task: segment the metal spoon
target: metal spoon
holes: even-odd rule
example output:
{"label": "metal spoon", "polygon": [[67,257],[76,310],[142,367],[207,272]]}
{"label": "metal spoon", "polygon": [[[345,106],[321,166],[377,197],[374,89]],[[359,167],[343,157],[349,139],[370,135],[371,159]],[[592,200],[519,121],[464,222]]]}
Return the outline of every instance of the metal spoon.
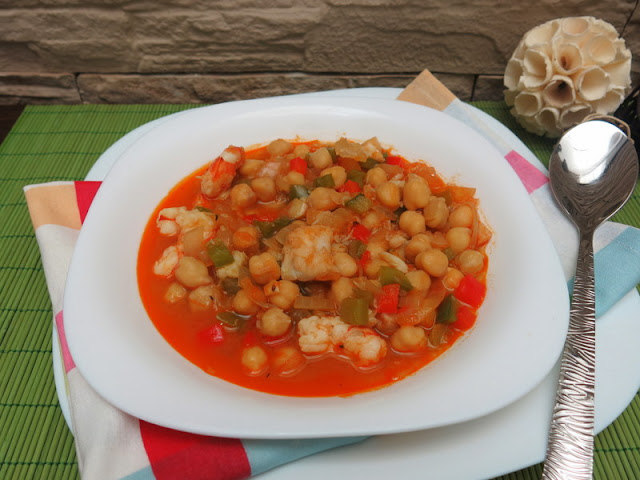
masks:
{"label": "metal spoon", "polygon": [[612,124],[601,120],[592,120],[572,128],[560,139],[551,156],[549,168],[551,188],[557,201],[579,230],[579,245],[568,332],[561,363],[560,376],[542,476],[543,479],[592,479],[593,462],[595,364],[595,289],[593,255],[593,234],[597,227],[622,207],[633,191],[638,177],[638,158],[632,143],[622,131]]}

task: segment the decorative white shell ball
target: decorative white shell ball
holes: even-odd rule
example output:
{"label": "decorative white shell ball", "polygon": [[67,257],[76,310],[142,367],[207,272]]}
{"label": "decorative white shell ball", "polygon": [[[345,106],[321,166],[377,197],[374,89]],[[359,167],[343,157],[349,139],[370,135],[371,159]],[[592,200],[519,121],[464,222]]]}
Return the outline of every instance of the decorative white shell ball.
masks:
{"label": "decorative white shell ball", "polygon": [[505,101],[512,108],[511,112],[525,129],[537,134],[558,137],[567,129],[579,123],[590,114],[610,114],[621,104],[630,86],[631,53],[612,25],[594,17],[583,16],[552,20],[534,28],[524,35],[508,63],[504,75]]}

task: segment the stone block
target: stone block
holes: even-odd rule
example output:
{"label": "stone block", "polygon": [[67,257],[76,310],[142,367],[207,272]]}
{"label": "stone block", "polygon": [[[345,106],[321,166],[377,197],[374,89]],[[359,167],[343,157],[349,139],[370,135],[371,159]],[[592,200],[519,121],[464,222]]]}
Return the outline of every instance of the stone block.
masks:
{"label": "stone block", "polygon": [[[524,2],[470,2],[443,0],[435,0],[427,3],[416,0],[407,0],[400,2],[333,1],[325,16],[308,34],[305,69],[312,72],[331,71],[349,71],[358,73],[416,71],[426,68],[435,71],[464,74],[496,74],[501,73],[522,35],[531,28],[553,18],[576,15],[593,15],[604,19],[621,29],[632,9],[632,4],[619,0],[605,5],[598,2],[580,2],[570,1],[560,3],[550,0],[541,0],[534,6]],[[331,34],[327,34],[326,25],[331,25]]]}
{"label": "stone block", "polygon": [[[35,9],[22,9],[0,10],[0,45],[8,47],[7,57],[3,62],[14,66],[8,71],[21,71],[44,72],[78,72],[90,70],[117,69],[127,71],[137,69],[137,60],[128,35],[129,25],[129,17],[123,12],[118,10],[90,9],[83,8],[73,9]],[[26,58],[20,58],[20,54],[26,51],[30,52]]]}
{"label": "stone block", "polygon": [[0,104],[6,105],[17,104],[46,104],[50,103],[67,104],[75,104],[80,103],[80,96],[75,83],[75,77],[72,73],[60,74],[34,74],[0,73]]}

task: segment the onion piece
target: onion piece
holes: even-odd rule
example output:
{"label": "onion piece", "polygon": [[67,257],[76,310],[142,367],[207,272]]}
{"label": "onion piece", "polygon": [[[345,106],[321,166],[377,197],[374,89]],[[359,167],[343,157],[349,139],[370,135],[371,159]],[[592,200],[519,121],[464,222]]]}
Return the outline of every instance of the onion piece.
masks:
{"label": "onion piece", "polygon": [[295,301],[293,306],[295,309],[314,310],[328,311],[335,310],[334,302],[329,299],[325,297],[313,296],[301,296],[303,295],[297,297]]}

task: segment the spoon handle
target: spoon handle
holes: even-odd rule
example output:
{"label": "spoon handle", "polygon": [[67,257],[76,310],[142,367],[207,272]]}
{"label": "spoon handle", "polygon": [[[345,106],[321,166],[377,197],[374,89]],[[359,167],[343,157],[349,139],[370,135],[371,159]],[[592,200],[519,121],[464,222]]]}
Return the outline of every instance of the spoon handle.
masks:
{"label": "spoon handle", "polygon": [[558,479],[592,480],[593,466],[594,402],[595,378],[595,291],[593,245],[593,230],[585,232],[581,230],[575,279],[571,304],[569,327],[561,363],[559,383],[556,395],[556,402],[553,412],[545,461],[542,475],[543,479]]}

